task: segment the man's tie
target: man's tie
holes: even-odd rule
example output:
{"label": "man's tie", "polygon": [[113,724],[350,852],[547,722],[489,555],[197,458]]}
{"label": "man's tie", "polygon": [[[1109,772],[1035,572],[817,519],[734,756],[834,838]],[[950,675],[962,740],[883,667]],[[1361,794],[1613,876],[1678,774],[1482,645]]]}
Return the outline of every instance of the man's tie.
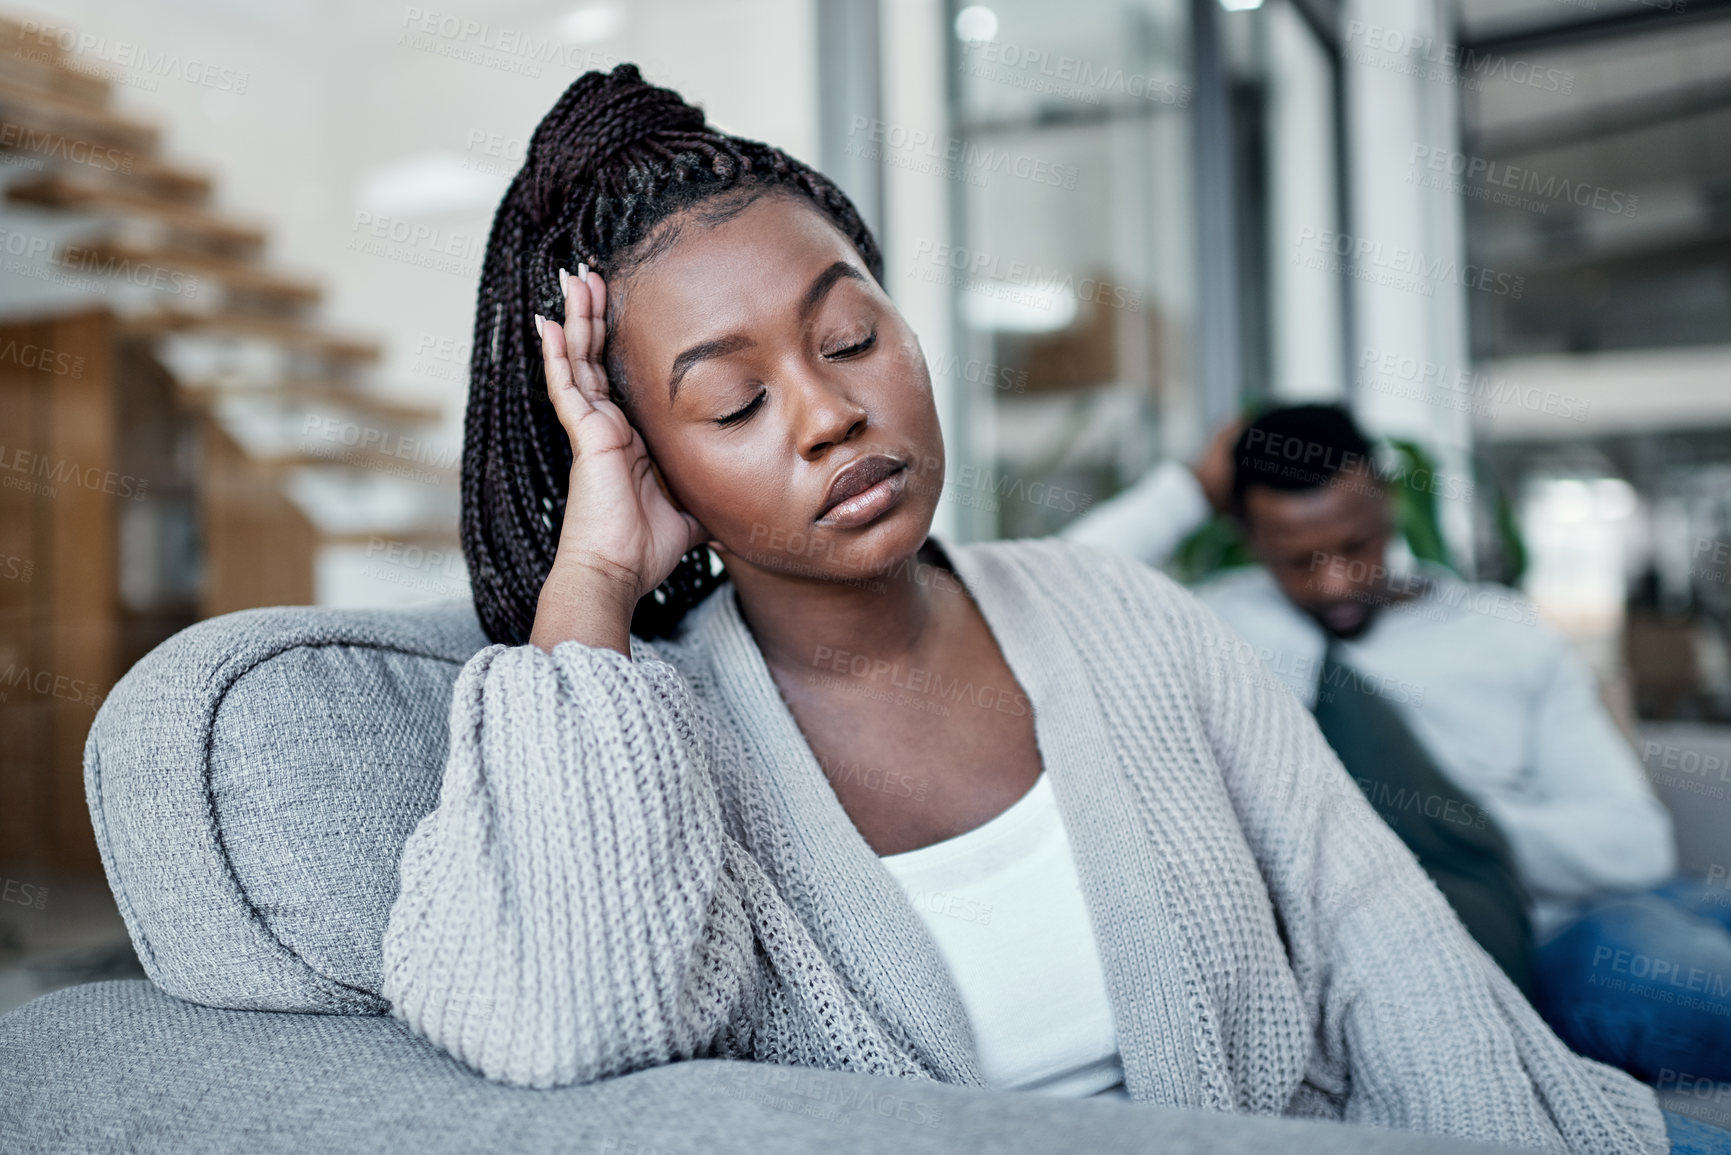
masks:
{"label": "man's tie", "polygon": [[1527,895],[1515,871],[1510,846],[1491,816],[1447,778],[1396,707],[1375,692],[1365,677],[1341,661],[1332,637],[1325,653],[1314,712],[1322,733],[1370,802],[1407,845],[1452,906],[1468,931],[1530,1000],[1533,992]]}

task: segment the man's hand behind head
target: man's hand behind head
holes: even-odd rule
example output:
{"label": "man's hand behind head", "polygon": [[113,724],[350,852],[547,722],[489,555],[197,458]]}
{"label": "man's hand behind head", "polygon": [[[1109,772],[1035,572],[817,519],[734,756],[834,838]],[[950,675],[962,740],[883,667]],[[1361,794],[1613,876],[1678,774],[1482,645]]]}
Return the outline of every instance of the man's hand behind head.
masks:
{"label": "man's hand behind head", "polygon": [[1191,467],[1214,511],[1223,514],[1230,512],[1233,472],[1232,450],[1245,425],[1245,421],[1241,418],[1227,423],[1216,432],[1207,446]]}

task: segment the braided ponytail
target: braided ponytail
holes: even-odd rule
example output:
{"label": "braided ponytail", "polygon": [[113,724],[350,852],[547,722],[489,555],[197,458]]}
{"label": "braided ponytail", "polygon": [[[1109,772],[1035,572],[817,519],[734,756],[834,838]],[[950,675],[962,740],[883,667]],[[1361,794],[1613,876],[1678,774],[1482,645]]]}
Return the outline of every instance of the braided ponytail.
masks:
{"label": "braided ponytail", "polygon": [[[610,73],[588,72],[572,83],[533,132],[526,157],[494,216],[479,286],[464,433],[460,533],[479,621],[491,642],[524,645],[530,635],[540,591],[555,558],[572,462],[571,445],[549,397],[532,313],[564,317],[556,270],[585,262],[609,281],[655,255],[642,243],[661,221],[723,192],[745,202],[770,191],[805,197],[852,241],[872,275],[882,282],[882,259],[875,240],[844,193],[821,174],[770,145],[717,132],[674,91],[645,83],[635,65],[621,64]],[[721,585],[707,544],[688,551],[661,585],[638,601],[630,632],[646,638],[669,636],[686,613]],[[617,294],[609,292],[606,370],[615,401],[624,404],[623,378],[615,343]]]}

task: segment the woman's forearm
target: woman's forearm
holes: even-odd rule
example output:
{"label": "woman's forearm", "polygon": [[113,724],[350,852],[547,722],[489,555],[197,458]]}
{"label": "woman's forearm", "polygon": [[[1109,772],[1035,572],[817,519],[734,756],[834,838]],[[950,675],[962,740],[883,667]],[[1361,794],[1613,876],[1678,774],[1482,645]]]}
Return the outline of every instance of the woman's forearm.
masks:
{"label": "woman's forearm", "polygon": [[531,643],[550,653],[559,642],[570,641],[613,650],[630,658],[630,623],[638,598],[628,578],[576,563],[562,566],[557,560],[541,591],[530,639]]}

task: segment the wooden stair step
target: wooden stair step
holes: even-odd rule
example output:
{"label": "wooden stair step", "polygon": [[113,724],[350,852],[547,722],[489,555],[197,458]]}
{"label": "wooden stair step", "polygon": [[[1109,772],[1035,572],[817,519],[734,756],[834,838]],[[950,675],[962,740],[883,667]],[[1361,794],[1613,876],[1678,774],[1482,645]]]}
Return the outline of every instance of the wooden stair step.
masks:
{"label": "wooden stair step", "polygon": [[322,291],[316,282],[275,273],[256,265],[227,260],[194,250],[168,247],[130,245],[113,237],[63,246],[61,263],[68,267],[87,271],[121,265],[148,267],[193,273],[255,296],[295,306],[311,306],[321,299]]}
{"label": "wooden stair step", "polygon": [[204,204],[210,199],[212,182],[210,175],[190,170],[156,157],[86,139],[76,133],[69,134],[50,121],[0,101],[0,150],[40,159],[44,165],[109,174],[148,195],[192,205]]}
{"label": "wooden stair step", "polygon": [[357,337],[346,337],[324,331],[302,323],[247,314],[223,313],[203,314],[168,308],[159,309],[126,317],[122,322],[125,335],[151,337],[171,333],[189,333],[219,337],[262,340],[309,353],[337,363],[377,362],[383,354],[378,341]]}
{"label": "wooden stair step", "polygon": [[0,114],[11,120],[38,123],[67,137],[134,154],[155,155],[160,148],[160,130],[154,125],[108,110],[94,110],[55,94],[40,92],[7,76],[0,66]]}
{"label": "wooden stair step", "polygon": [[70,31],[33,21],[33,28],[9,18],[0,17],[0,72],[39,89],[94,110],[105,108],[111,101],[111,84],[101,76],[93,75],[90,65],[81,69],[79,59],[67,56],[58,41],[57,31]]}
{"label": "wooden stair step", "polygon": [[440,485],[453,485],[460,479],[460,468],[435,461],[421,462],[413,458],[364,450],[333,441],[327,453],[308,450],[268,455],[249,455],[250,460],[263,470],[285,473],[295,469],[328,467],[352,469],[419,484]]}
{"label": "wooden stair step", "polygon": [[446,502],[445,497],[456,498],[460,471],[454,453],[440,455],[453,464],[441,464],[440,459],[422,460],[371,450],[365,450],[335,442],[328,453],[305,448],[306,438],[298,448],[288,439],[279,440],[274,434],[260,438],[258,429],[246,430],[246,423],[212,409],[203,409],[203,419],[221,432],[234,449],[234,456],[257,476],[283,481],[293,474],[310,472],[336,480],[341,487],[416,486],[417,502],[432,521],[443,525],[457,507]]}
{"label": "wooden stair step", "polygon": [[390,398],[358,391],[336,382],[303,379],[285,381],[267,386],[248,386],[216,381],[180,382],[183,399],[189,403],[201,405],[213,404],[226,397],[247,397],[262,396],[286,401],[338,406],[396,421],[430,424],[441,422],[444,416],[444,407],[432,403]]}
{"label": "wooden stair step", "polygon": [[392,419],[380,420],[350,408],[314,405],[275,390],[219,394],[203,407],[234,434],[249,460],[264,468],[283,470],[303,466],[339,466],[365,471],[370,477],[385,477],[438,486],[454,484],[460,472],[462,446],[426,423],[415,425]]}
{"label": "wooden stair step", "polygon": [[159,221],[182,235],[202,239],[209,250],[236,258],[254,257],[262,253],[267,234],[261,226],[233,221],[177,199],[156,196],[147,188],[128,188],[92,173],[68,169],[14,182],[7,189],[7,200],[16,203],[71,211],[125,214]]}
{"label": "wooden stair step", "polygon": [[63,151],[50,155],[47,148],[58,142],[35,140],[26,135],[25,127],[0,117],[0,150],[48,156],[62,172],[76,172],[106,180],[111,188],[128,189],[141,196],[179,203],[194,208],[207,204],[212,196],[213,179],[209,174],[152,156],[125,155],[107,155],[84,162],[65,161]]}

